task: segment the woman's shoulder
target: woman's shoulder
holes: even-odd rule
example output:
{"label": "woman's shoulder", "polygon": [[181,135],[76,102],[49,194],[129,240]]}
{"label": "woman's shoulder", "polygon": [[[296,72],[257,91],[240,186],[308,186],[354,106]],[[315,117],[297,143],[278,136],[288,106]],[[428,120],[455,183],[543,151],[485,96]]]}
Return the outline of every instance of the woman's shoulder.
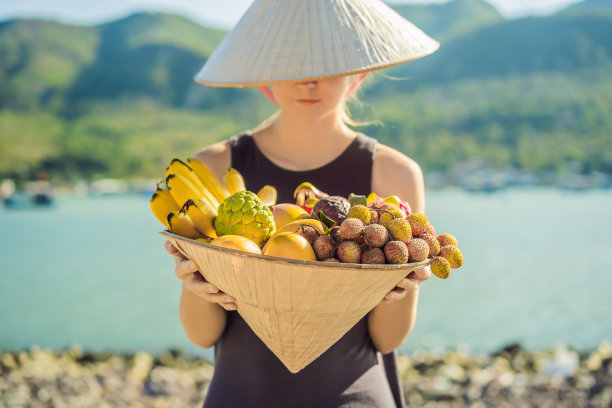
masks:
{"label": "woman's shoulder", "polygon": [[378,142],[376,148],[376,152],[374,158],[374,167],[378,168],[384,172],[400,172],[404,177],[409,174],[418,176],[422,174],[420,166],[415,160],[393,148]]}
{"label": "woman's shoulder", "polygon": [[415,210],[423,205],[424,185],[423,174],[420,166],[415,160],[393,148],[380,143],[377,143],[372,172],[372,191],[382,196],[397,195],[410,203],[412,208]]}
{"label": "woman's shoulder", "polygon": [[206,164],[218,177],[222,177],[225,172],[231,165],[231,155],[232,145],[236,143],[241,137],[245,137],[249,135],[249,132],[243,132],[227,139],[204,147],[193,155],[194,158]]}

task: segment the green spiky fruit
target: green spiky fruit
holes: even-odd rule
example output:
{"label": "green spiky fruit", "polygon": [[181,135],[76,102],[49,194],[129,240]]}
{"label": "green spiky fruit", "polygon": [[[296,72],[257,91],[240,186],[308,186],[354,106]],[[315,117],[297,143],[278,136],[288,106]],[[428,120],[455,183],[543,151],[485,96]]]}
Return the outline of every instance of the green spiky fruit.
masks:
{"label": "green spiky fruit", "polygon": [[371,217],[369,208],[362,204],[358,204],[351,207],[348,212],[347,218],[355,218],[360,219],[363,223],[365,225],[369,223]]}
{"label": "green spiky fruit", "polygon": [[432,258],[430,266],[431,268],[431,272],[436,276],[441,279],[447,279],[451,272],[451,266],[447,259],[440,256],[436,256]]}
{"label": "green spiky fruit", "polygon": [[428,218],[424,214],[420,213],[411,213],[407,218],[410,225],[412,229],[412,234],[416,237],[424,233],[426,228],[429,223]]}
{"label": "green spiky fruit", "polygon": [[449,262],[452,268],[460,268],[463,264],[463,256],[459,248],[453,245],[447,245],[441,247],[439,255],[442,257],[446,258]]}
{"label": "green spiky fruit", "polygon": [[393,239],[404,242],[406,245],[412,238],[412,231],[411,226],[408,220],[404,218],[395,218],[388,223],[387,227]]}
{"label": "green spiky fruit", "polygon": [[218,214],[214,222],[215,229],[218,236],[227,235],[239,235],[250,239],[261,247],[266,240],[275,232],[275,225],[272,211],[259,199],[255,193],[248,191],[240,191],[227,198],[219,205]]}

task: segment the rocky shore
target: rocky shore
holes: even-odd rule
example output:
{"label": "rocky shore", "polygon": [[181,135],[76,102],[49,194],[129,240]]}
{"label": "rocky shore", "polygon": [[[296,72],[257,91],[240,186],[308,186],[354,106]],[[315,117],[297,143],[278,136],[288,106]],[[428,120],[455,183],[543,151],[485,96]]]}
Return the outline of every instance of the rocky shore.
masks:
{"label": "rocky shore", "polygon": [[[582,351],[562,347],[538,352],[522,350],[518,345],[511,345],[496,353],[477,355],[461,349],[439,352],[416,352],[408,356],[400,356],[399,363],[409,406],[430,408],[479,407],[507,407],[602,408],[612,406],[612,346],[605,341],[596,350]],[[84,351],[77,347],[61,352],[44,350],[34,347],[26,351],[0,351],[0,407],[94,407],[98,408],[143,407],[200,407],[214,368],[204,360],[186,356],[178,352],[169,352],[162,355],[153,355],[143,352],[126,354],[94,353]]]}

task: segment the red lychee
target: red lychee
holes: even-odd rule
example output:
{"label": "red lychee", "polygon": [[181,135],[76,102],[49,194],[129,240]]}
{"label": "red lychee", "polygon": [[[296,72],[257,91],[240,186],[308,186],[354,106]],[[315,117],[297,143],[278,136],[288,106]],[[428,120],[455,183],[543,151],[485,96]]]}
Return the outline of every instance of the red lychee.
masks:
{"label": "red lychee", "polygon": [[387,262],[391,264],[402,264],[407,263],[408,259],[408,250],[406,246],[407,245],[400,241],[389,241],[384,248],[384,252]]}

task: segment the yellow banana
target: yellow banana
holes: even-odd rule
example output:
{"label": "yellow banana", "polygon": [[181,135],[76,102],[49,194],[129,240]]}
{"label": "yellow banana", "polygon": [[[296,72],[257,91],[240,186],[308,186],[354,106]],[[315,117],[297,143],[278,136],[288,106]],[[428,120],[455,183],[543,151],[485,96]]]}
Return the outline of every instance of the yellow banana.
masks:
{"label": "yellow banana", "polygon": [[227,188],[216,176],[207,165],[194,158],[190,158],[186,161],[204,185],[214,196],[219,202],[223,202],[230,195]]}
{"label": "yellow banana", "polygon": [[269,185],[265,185],[265,186],[261,188],[257,194],[257,195],[262,202],[266,205],[271,206],[276,204],[277,198],[277,191],[273,186]]}
{"label": "yellow banana", "polygon": [[180,210],[178,205],[173,198],[168,190],[162,189],[158,187],[152,196],[150,200],[150,206],[153,213],[158,220],[168,228],[170,228],[167,219],[167,215],[172,211],[176,211]]}
{"label": "yellow banana", "polygon": [[167,221],[170,227],[170,231],[176,234],[184,237],[193,239],[202,238],[202,236],[193,223],[190,217],[184,213],[180,211],[171,211],[167,217]]}
{"label": "yellow banana", "polygon": [[197,230],[205,237],[213,239],[217,237],[216,231],[214,227],[214,221],[217,215],[217,210],[207,202],[196,198],[192,200],[188,200],[185,204],[182,210],[184,212],[190,217]]}
{"label": "yellow banana", "polygon": [[197,188],[201,190],[205,188],[201,181],[191,167],[181,160],[176,158],[171,161],[170,165],[166,169],[166,177],[171,174],[180,174],[184,176]]}
{"label": "yellow banana", "polygon": [[178,159],[173,159],[172,161],[166,170],[166,176],[167,178],[170,174],[181,175],[191,182],[195,188],[201,192],[201,195],[204,195],[216,208],[219,204],[219,201],[208,189],[202,182],[197,175],[189,165]]}
{"label": "yellow banana", "polygon": [[233,168],[229,168],[226,172],[223,177],[223,181],[224,181],[231,196],[232,195],[240,191],[246,190],[243,177],[237,170]]}
{"label": "yellow banana", "polygon": [[166,179],[166,183],[171,195],[179,206],[183,206],[187,200],[196,198],[207,201],[216,208],[218,207],[218,203],[214,197],[207,195],[205,191],[200,190],[196,187],[184,176],[180,174],[169,174]]}

